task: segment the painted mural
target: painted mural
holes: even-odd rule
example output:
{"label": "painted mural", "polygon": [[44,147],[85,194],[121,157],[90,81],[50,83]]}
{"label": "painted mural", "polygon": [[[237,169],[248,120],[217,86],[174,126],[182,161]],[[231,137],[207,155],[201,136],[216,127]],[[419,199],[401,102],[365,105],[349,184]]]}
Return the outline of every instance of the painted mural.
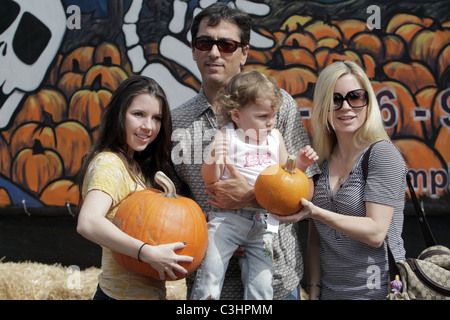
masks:
{"label": "painted mural", "polygon": [[[167,93],[171,106],[175,107],[194,95],[200,89],[200,75],[192,58],[189,28],[193,16],[214,1],[194,0],[77,0],[2,0],[0,14],[0,214],[17,209],[31,215],[36,210],[56,209],[73,215],[78,201],[78,190],[74,182],[83,155],[95,140],[101,113],[107,105],[111,94],[122,81],[133,74],[144,74],[156,79]],[[426,207],[449,214],[450,147],[450,19],[447,1],[357,1],[353,0],[291,1],[278,0],[266,1],[235,0],[228,2],[251,14],[254,24],[251,41],[251,53],[245,69],[256,69],[274,77],[297,101],[309,135],[314,138],[310,121],[314,84],[320,71],[335,60],[351,60],[360,64],[371,78],[387,129],[396,146],[400,149],[412,174],[414,187]]]}

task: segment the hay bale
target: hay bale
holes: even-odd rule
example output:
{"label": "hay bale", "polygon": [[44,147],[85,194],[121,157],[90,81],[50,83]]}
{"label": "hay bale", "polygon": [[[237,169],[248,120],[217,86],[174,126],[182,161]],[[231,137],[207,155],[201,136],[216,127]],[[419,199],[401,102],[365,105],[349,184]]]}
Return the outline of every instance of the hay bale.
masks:
{"label": "hay bale", "polygon": [[97,283],[97,279],[100,269],[96,268],[91,268],[84,270],[80,270],[75,266],[67,267],[63,267],[59,264],[50,265],[28,262],[19,263],[5,262],[7,263],[0,262],[0,300],[86,300],[91,299],[96,289]]}
{"label": "hay bale", "polygon": [[[88,300],[92,299],[98,283],[97,279],[101,269],[93,267],[83,270],[81,270],[75,266],[64,267],[59,264],[49,265],[31,262],[14,263],[10,262],[2,262],[0,258],[0,300]],[[167,299],[172,300],[184,300],[186,296],[186,288],[184,278],[183,280],[166,282],[167,292]]]}
{"label": "hay bale", "polygon": [[[93,267],[83,270],[79,270],[76,266],[64,267],[59,264],[49,265],[39,263],[27,262],[20,263],[4,262],[0,259],[0,300],[91,300],[95,292],[98,283],[97,279],[101,269]],[[186,288],[185,279],[175,281],[166,281],[167,300],[186,300]],[[301,293],[301,299],[306,300],[309,298],[303,287]]]}
{"label": "hay bale", "polygon": [[186,294],[187,290],[186,286],[185,279],[180,279],[182,280],[172,281],[166,281],[166,299],[169,300],[186,300]]}

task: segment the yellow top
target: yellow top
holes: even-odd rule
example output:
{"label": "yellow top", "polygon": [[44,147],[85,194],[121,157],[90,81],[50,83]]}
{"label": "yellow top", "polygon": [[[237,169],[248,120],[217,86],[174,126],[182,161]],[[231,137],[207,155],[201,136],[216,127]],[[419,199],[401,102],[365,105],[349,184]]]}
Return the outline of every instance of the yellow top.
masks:
{"label": "yellow top", "polygon": [[[89,166],[83,184],[82,193],[83,199],[89,191],[94,189],[103,191],[112,198],[112,205],[106,216],[108,220],[112,221],[121,202],[131,193],[144,189],[144,186],[135,183],[131,177],[121,159],[115,154],[111,152],[102,152],[93,159]],[[103,247],[102,254],[102,272],[99,276],[99,284],[101,288],[106,294],[112,298],[120,300],[132,299],[134,300],[155,299],[165,299],[166,294],[165,281],[157,280],[126,269],[115,262],[110,250]]]}

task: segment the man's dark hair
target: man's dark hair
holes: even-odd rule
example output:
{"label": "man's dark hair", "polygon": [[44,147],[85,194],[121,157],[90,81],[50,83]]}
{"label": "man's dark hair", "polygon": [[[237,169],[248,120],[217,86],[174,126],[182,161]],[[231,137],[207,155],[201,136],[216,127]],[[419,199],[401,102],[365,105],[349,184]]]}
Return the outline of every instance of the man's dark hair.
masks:
{"label": "man's dark hair", "polygon": [[196,38],[198,31],[200,22],[205,18],[208,18],[208,26],[216,26],[223,20],[236,24],[240,30],[241,43],[245,45],[249,44],[250,40],[251,26],[252,28],[250,15],[239,9],[233,8],[226,3],[222,2],[218,2],[209,6],[203,10],[196,16],[194,18],[191,27],[191,31],[192,39]]}

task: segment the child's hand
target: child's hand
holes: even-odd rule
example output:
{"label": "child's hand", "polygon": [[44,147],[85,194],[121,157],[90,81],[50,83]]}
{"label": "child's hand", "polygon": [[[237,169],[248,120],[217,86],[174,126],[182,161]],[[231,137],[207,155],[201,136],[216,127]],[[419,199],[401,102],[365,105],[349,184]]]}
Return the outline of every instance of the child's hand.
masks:
{"label": "child's hand", "polygon": [[207,159],[204,160],[208,164],[212,164],[214,163],[219,164],[224,164],[227,157],[228,144],[228,140],[225,134],[220,131],[218,131],[213,140],[209,146],[209,153]]}
{"label": "child's hand", "polygon": [[308,145],[299,151],[299,153],[297,159],[297,168],[303,171],[304,171],[311,165],[316,161],[319,159],[319,158],[313,148]]}

